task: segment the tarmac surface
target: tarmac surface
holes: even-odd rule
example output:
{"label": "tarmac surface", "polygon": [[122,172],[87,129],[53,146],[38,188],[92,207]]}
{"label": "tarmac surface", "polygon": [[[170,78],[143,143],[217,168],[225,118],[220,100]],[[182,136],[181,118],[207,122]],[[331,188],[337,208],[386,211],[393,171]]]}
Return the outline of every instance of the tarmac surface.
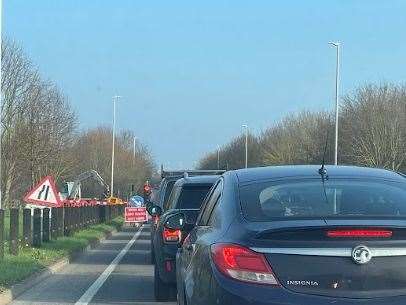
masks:
{"label": "tarmac surface", "polygon": [[85,253],[79,258],[58,272],[32,288],[21,295],[10,304],[15,305],[26,305],[31,304],[40,305],[45,304],[60,305],[64,304],[85,305],[90,304],[95,305],[120,304],[145,305],[157,305],[161,304],[174,305],[174,302],[155,302],[153,290],[154,284],[154,266],[150,264],[150,226],[146,223],[142,228],[128,227],[101,242],[99,246]]}

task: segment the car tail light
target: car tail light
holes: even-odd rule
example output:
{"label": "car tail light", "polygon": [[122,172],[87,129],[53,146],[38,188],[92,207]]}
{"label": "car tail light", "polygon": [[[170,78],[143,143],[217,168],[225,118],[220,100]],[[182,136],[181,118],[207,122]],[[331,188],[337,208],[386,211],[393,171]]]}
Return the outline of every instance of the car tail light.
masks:
{"label": "car tail light", "polygon": [[164,228],[163,231],[163,236],[164,242],[180,242],[181,240],[182,234],[181,230],[177,229],[172,229]]}
{"label": "car tail light", "polygon": [[253,251],[240,245],[230,244],[215,244],[211,246],[212,258],[217,268],[225,275],[241,281],[253,283],[275,285],[279,285],[279,284],[273,272],[264,255]]}
{"label": "car tail light", "polygon": [[392,231],[390,230],[378,229],[337,229],[335,230],[331,230],[327,231],[327,237],[338,238],[348,237],[351,238],[388,238],[392,237]]}

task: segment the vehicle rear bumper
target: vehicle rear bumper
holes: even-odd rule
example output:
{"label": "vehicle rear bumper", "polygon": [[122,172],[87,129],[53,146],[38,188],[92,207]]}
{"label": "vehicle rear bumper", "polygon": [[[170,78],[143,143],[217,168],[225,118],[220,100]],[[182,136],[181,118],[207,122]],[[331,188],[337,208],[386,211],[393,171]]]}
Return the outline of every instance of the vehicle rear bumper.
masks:
{"label": "vehicle rear bumper", "polygon": [[[213,276],[212,280],[214,289],[211,290],[213,294],[208,301],[217,300],[216,305],[226,305],[230,304],[237,305],[321,305],[402,305],[406,304],[406,296],[389,297],[381,298],[365,298],[361,299],[339,298],[305,294],[293,292],[283,287],[276,287],[264,285],[244,283],[228,278],[221,274],[217,270],[213,270]],[[196,304],[199,304],[200,299]]]}
{"label": "vehicle rear bumper", "polygon": [[[178,249],[178,245],[176,244],[165,244],[162,246],[161,253],[162,255],[159,261],[159,273],[161,280],[167,283],[176,283],[176,254]],[[170,266],[170,268],[167,268],[168,263]]]}

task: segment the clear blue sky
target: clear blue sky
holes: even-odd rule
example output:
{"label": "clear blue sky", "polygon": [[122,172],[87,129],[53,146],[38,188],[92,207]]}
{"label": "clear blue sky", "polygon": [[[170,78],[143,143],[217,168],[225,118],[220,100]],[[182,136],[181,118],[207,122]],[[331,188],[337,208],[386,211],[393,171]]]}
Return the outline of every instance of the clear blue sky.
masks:
{"label": "clear blue sky", "polygon": [[44,76],[54,80],[70,99],[78,113],[82,129],[102,123],[111,124],[111,97],[116,94],[124,96],[118,111],[120,128],[133,129],[141,140],[149,146],[158,164],[163,163],[171,167],[190,166],[204,154],[241,132],[241,124],[247,123],[255,134],[275,123],[288,113],[305,109],[333,109],[335,52],[327,43],[332,40],[339,40],[343,43],[342,92],[350,92],[360,85],[370,82],[406,82],[406,0],[396,0],[242,1],[207,0],[203,1],[63,0],[4,0],[4,34],[20,43]]}

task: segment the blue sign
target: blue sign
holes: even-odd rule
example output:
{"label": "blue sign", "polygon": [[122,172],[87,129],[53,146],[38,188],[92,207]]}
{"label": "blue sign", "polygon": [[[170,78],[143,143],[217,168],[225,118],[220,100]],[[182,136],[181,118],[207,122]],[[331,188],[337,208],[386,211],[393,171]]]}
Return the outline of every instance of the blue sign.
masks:
{"label": "blue sign", "polygon": [[128,204],[131,207],[142,207],[144,204],[144,198],[138,195],[130,197]]}

